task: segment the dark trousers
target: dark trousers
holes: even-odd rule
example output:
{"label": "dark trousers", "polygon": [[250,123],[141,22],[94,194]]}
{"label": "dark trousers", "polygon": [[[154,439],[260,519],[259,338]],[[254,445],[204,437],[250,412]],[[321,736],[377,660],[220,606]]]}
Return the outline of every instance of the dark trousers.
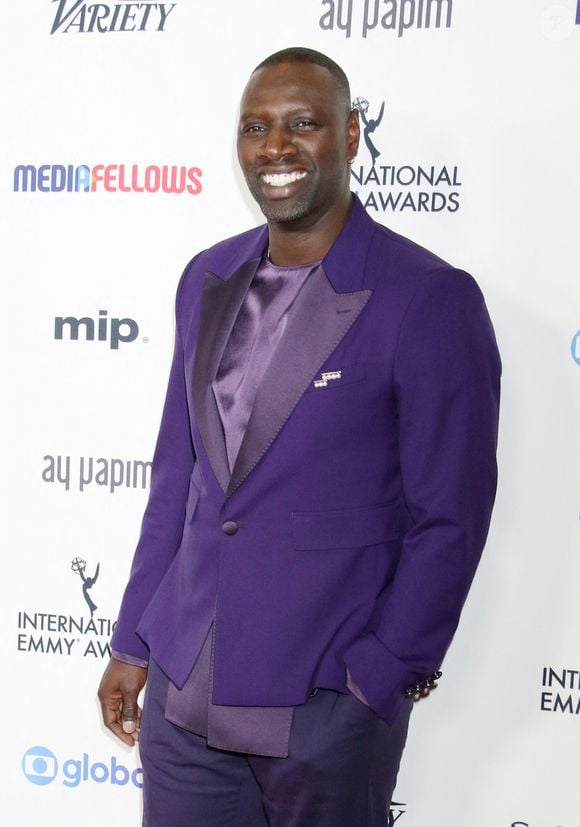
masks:
{"label": "dark trousers", "polygon": [[354,697],[327,690],[320,690],[294,712],[288,758],[263,757],[208,748],[205,740],[165,720],[164,712],[168,681],[156,664],[151,664],[144,705],[140,742],[140,750],[144,775],[144,827],[387,827],[390,802],[405,742],[412,702],[408,702],[395,722],[390,726]]}

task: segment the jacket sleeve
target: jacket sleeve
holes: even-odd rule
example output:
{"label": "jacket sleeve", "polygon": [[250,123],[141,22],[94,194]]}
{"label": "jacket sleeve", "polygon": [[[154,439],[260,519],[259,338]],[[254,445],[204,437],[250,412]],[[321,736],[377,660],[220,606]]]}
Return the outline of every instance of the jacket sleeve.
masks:
{"label": "jacket sleeve", "polygon": [[190,476],[194,466],[195,458],[191,435],[186,389],[182,334],[180,323],[182,312],[180,308],[183,286],[195,259],[186,268],[177,291],[175,346],[159,433],[152,463],[151,489],[141,528],[141,532],[111,643],[112,649],[140,660],[148,660],[149,650],[135,632],[141,617],[179,548],[182,536]]}
{"label": "jacket sleeve", "polygon": [[416,292],[403,319],[394,364],[394,382],[398,419],[400,464],[405,502],[410,520],[394,579],[377,601],[377,610],[367,633],[352,644],[345,654],[346,666],[372,708],[388,722],[395,719],[409,687],[427,679],[440,665],[453,636],[486,539],[496,488],[496,451],[501,367],[493,330],[481,293],[471,276],[448,268],[433,272]]}

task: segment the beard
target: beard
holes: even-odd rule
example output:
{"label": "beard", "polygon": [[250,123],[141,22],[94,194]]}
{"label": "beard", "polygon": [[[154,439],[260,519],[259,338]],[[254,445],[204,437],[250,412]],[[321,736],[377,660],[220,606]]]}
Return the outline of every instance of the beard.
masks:
{"label": "beard", "polygon": [[258,174],[251,170],[245,178],[248,188],[252,196],[259,206],[267,221],[278,223],[292,223],[300,221],[312,213],[315,206],[315,192],[311,181],[309,186],[304,187],[304,191],[299,195],[285,199],[275,200],[267,199],[263,192]]}

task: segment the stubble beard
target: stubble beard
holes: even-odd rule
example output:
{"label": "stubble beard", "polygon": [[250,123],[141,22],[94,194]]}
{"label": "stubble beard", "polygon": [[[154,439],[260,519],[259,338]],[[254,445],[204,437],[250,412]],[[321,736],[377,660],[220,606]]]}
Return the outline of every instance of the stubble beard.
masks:
{"label": "stubble beard", "polygon": [[250,193],[257,203],[268,222],[279,223],[295,223],[308,216],[312,211],[314,204],[314,193],[310,189],[301,196],[277,201],[272,201],[265,198],[257,174],[249,173],[246,180]]}

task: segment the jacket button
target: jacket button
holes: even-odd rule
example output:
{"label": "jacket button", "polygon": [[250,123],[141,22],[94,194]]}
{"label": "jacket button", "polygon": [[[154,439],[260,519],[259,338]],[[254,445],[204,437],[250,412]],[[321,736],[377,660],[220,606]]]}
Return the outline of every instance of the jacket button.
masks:
{"label": "jacket button", "polygon": [[238,530],[238,524],[233,521],[225,521],[222,526],[222,531],[227,535],[231,536],[236,534]]}

